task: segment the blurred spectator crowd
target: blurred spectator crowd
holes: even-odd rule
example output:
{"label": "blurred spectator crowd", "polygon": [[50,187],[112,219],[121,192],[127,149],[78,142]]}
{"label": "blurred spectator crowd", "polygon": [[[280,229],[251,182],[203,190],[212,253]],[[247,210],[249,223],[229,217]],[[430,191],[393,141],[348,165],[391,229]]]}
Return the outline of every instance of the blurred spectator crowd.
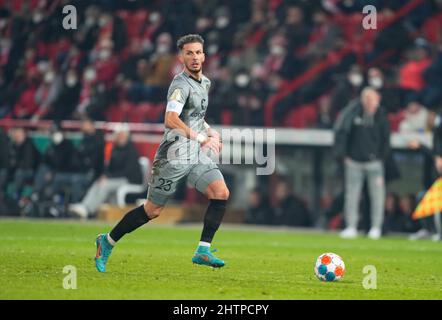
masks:
{"label": "blurred spectator crowd", "polygon": [[[0,119],[51,120],[55,123],[71,119],[84,120],[82,130],[84,138],[77,145],[65,137],[66,132],[55,126],[50,131],[51,143],[42,151],[38,151],[23,128],[10,129],[10,140],[4,132],[0,132],[0,200],[7,199],[24,214],[62,216],[67,203],[75,203],[87,208],[87,190],[106,183],[108,178],[124,178],[126,183],[139,183],[133,176],[141,177],[136,154],[127,132],[115,140],[118,148],[104,161],[104,140],[91,121],[100,120],[116,122],[162,122],[165,108],[165,96],[171,80],[182,68],[176,56],[176,40],[184,34],[197,33],[204,37],[206,58],[204,73],[212,80],[209,106],[205,119],[211,124],[331,129],[340,112],[368,85],[376,89],[383,95],[381,103],[387,112],[392,131],[409,132],[431,131],[442,103],[442,0],[323,0],[319,1],[301,0],[89,0],[0,0]],[[313,227],[312,215],[302,197],[295,194],[287,181],[279,181],[269,200],[262,190],[251,191],[246,221],[250,223]],[[415,231],[416,227],[409,217],[415,205],[409,196],[402,198],[390,193],[386,202],[385,231]],[[377,8],[377,30],[362,29],[363,7],[372,4]],[[63,29],[63,7],[69,4],[75,6],[77,13],[77,30]],[[342,227],[340,197],[329,209],[329,228]],[[118,170],[129,152],[133,155],[131,165],[123,172]],[[426,152],[425,148],[415,142],[409,148]]]}
{"label": "blurred spectator crowd", "polygon": [[[50,138],[38,143],[38,137],[32,136],[26,129],[19,127],[11,128],[8,134],[0,128],[0,215],[20,215],[28,217],[69,217],[94,218],[101,204],[115,201],[115,193],[119,187],[127,185],[143,185],[140,198],[145,196],[144,173],[139,162],[139,154],[125,125],[116,128],[112,135],[111,148],[105,142],[104,133],[96,129],[92,121],[88,119],[82,121],[80,136],[76,139],[71,136],[72,132],[63,130],[56,124],[41,134]],[[307,227],[316,227],[317,223],[315,216],[308,205],[304,194],[296,192],[287,177],[277,175],[271,192],[261,186],[250,191],[244,223],[263,225]],[[411,194],[400,196],[394,193],[388,193],[385,203],[384,233],[397,232],[416,232],[422,228],[422,222],[412,221],[411,216],[417,204],[416,196]],[[344,192],[325,204],[326,229],[334,230],[342,228],[345,224],[343,217]],[[359,208],[362,216],[359,229],[367,229],[369,224],[369,203],[366,189]]]}
{"label": "blurred spectator crowd", "polygon": [[[110,147],[106,146],[103,133],[96,129],[94,124],[90,119],[82,120],[80,136],[76,139],[68,137],[69,133],[56,124],[43,133],[43,137],[50,136],[40,140],[21,127],[11,128],[7,134],[0,127],[0,215],[20,215],[30,217],[67,217],[73,214],[85,218],[96,215],[99,206],[106,202],[115,202],[116,191],[119,187],[127,185],[142,185],[144,174],[140,165],[138,152],[131,140],[130,134],[127,126],[121,125],[115,129]],[[90,212],[78,212],[70,208],[71,204],[79,205],[92,203]],[[92,196],[94,201],[89,201]]]}
{"label": "blurred spectator crowd", "polygon": [[[292,226],[306,228],[315,226],[318,221],[314,221],[314,216],[308,207],[306,202],[302,195],[295,192],[288,182],[283,178],[276,183],[275,192],[271,194],[259,188],[254,189],[250,192],[248,202],[248,207],[245,218],[245,223],[263,225],[275,225]],[[415,234],[423,229],[433,231],[434,227],[431,217],[420,220],[416,220],[412,219],[412,215],[418,203],[416,195],[412,194],[407,194],[400,196],[393,192],[389,192],[386,197],[384,212],[385,216],[382,230],[383,234],[406,233],[410,233]],[[344,214],[344,193],[341,193],[330,203],[324,213],[326,220],[325,230],[338,230],[345,227]],[[368,199],[368,194],[365,190],[360,206],[361,218],[358,226],[358,230],[368,231],[370,227],[370,202]]]}
{"label": "blurred spectator crowd", "polygon": [[[270,125],[300,127],[330,128],[339,112],[367,83],[382,92],[382,103],[389,113],[393,129],[422,131],[431,126],[433,111],[439,109],[442,99],[442,90],[439,84],[442,79],[442,1],[358,0],[343,1],[339,0],[308,1],[304,0],[253,0],[233,1],[211,0],[96,0],[90,1],[0,0],[0,118],[39,119],[79,119],[86,116],[94,120],[141,122],[162,122],[165,94],[171,78],[182,69],[176,58],[175,42],[182,34],[199,33],[205,38],[206,63],[203,71],[212,81],[210,106],[207,117],[209,123],[255,126]],[[363,6],[375,5],[377,14],[377,30],[362,30]],[[74,5],[77,11],[77,30],[64,30],[62,7],[68,4]],[[288,87],[289,91],[270,102]]]}

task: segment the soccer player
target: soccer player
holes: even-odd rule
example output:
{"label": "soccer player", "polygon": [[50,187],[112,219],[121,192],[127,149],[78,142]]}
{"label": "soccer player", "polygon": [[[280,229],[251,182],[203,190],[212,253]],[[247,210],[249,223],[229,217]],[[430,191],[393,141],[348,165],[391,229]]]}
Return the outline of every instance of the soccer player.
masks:
{"label": "soccer player", "polygon": [[208,103],[208,92],[211,84],[209,79],[202,74],[202,66],[205,60],[205,55],[203,49],[204,40],[201,36],[189,34],[182,37],[176,42],[179,50],[179,58],[184,68],[182,72],[175,76],[168,90],[165,120],[165,133],[155,156],[152,168],[152,174],[146,202],[141,206],[129,211],[115,227],[108,234],[99,234],[96,240],[97,250],[95,261],[98,272],[105,272],[106,264],[114,246],[125,234],[129,233],[155,218],[159,216],[169,198],[175,193],[178,182],[186,176],[189,182],[209,199],[209,204],[205,214],[203,228],[199,244],[192,259],[193,263],[214,267],[223,267],[225,262],[213,255],[210,249],[211,242],[222,221],[226,208],[226,203],[229,197],[229,191],[218,167],[209,156],[209,152],[217,154],[221,151],[222,145],[219,134],[208,125],[204,119]]}

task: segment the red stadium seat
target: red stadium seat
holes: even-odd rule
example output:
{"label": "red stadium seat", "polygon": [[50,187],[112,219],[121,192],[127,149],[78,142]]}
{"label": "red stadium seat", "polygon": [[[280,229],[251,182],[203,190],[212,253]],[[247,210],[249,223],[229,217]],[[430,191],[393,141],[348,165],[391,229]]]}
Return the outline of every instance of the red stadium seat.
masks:
{"label": "red stadium seat", "polygon": [[126,26],[127,32],[129,38],[139,38],[142,30],[142,26],[146,23],[148,15],[148,11],[146,10],[138,10],[131,14],[124,14],[120,16],[124,21]]}
{"label": "red stadium seat", "polygon": [[223,125],[228,125],[232,124],[232,112],[228,110],[223,110],[221,116],[221,121]]}
{"label": "red stadium seat", "polygon": [[134,106],[128,110],[128,121],[131,122],[137,123],[141,123],[145,122],[148,117],[153,111],[154,107],[152,104],[147,103],[143,103],[135,106]]}
{"label": "red stadium seat", "polygon": [[307,104],[299,106],[294,110],[290,111],[284,122],[284,126],[296,128],[307,128],[312,126],[316,123],[317,117],[316,105],[313,103]]}
{"label": "red stadium seat", "polygon": [[165,103],[161,103],[154,105],[154,106],[147,115],[146,120],[149,122],[156,122],[160,119],[162,115],[165,111],[166,105]]}
{"label": "red stadium seat", "polygon": [[117,16],[124,20],[127,20],[129,17],[129,12],[126,10],[118,10],[116,14],[117,14]]}
{"label": "red stadium seat", "polygon": [[112,122],[122,122],[126,121],[127,115],[127,111],[120,105],[114,105],[110,107],[109,107],[106,112],[106,117],[107,121]]}

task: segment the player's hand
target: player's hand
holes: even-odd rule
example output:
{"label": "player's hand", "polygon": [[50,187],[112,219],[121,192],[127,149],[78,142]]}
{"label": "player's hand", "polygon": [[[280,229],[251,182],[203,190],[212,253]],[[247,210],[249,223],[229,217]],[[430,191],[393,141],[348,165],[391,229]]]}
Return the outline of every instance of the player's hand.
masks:
{"label": "player's hand", "polygon": [[219,148],[217,153],[221,153],[223,145],[222,141],[221,136],[217,131],[211,128],[210,128],[208,132],[209,136],[209,137],[213,137],[213,138],[218,140],[219,142]]}
{"label": "player's hand", "polygon": [[210,150],[216,154],[219,154],[221,146],[220,146],[221,144],[219,140],[219,138],[212,137],[208,137],[202,144],[201,142],[201,147],[206,150]]}
{"label": "player's hand", "polygon": [[413,140],[409,141],[407,145],[408,145],[408,147],[414,150],[416,150],[420,148],[420,146],[421,146],[419,141],[417,140]]}

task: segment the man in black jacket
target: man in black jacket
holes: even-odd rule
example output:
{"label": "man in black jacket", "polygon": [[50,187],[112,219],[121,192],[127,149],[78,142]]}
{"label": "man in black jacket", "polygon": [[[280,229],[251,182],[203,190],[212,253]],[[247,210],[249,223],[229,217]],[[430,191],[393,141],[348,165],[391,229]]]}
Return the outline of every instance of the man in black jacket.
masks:
{"label": "man in black jacket", "polygon": [[340,234],[344,238],[355,238],[357,234],[358,214],[359,202],[364,181],[367,177],[371,206],[371,218],[372,224],[368,236],[372,239],[380,239],[383,221],[385,196],[384,163],[388,155],[390,147],[390,132],[388,120],[384,111],[380,106],[380,95],[374,88],[368,87],[361,92],[360,100],[353,101],[347,106],[338,119],[335,126],[335,151],[338,158],[344,161],[345,169],[345,211],[346,229]]}
{"label": "man in black jacket", "polygon": [[[104,142],[103,135],[95,130],[94,123],[89,119],[82,121],[83,140],[76,146],[69,140],[64,138],[64,134],[59,127],[52,133],[52,142],[47,149],[44,158],[44,165],[40,166],[45,176],[51,176],[47,182],[40,178],[44,182],[46,186],[52,181],[51,188],[54,193],[69,192],[69,202],[79,202],[84,196],[87,189],[95,179],[99,178],[102,174],[104,169]],[[42,188],[36,184],[38,190]],[[39,181],[40,186],[42,181]]]}
{"label": "man in black jacket", "polygon": [[15,194],[15,200],[20,200],[23,189],[27,183],[31,184],[36,170],[40,160],[40,154],[33,142],[27,135],[26,129],[17,127],[11,130],[12,142],[12,146],[10,149],[10,164],[9,169],[13,179]]}
{"label": "man in black jacket", "polygon": [[76,166],[80,172],[89,174],[93,176],[94,180],[98,178],[103,174],[104,168],[104,137],[102,131],[97,131],[93,121],[89,119],[82,120],[82,127],[83,139],[76,149]]}
{"label": "man in black jacket", "polygon": [[99,179],[95,181],[83,199],[81,203],[70,205],[70,211],[80,217],[85,218],[93,214],[98,210],[99,206],[115,194],[119,187],[126,184],[142,184],[142,177],[141,168],[139,162],[139,155],[134,145],[130,140],[130,135],[127,126],[122,126],[116,129],[115,139],[110,161],[103,174]]}
{"label": "man in black jacket", "polygon": [[[72,183],[75,175],[73,163],[74,155],[74,147],[72,142],[64,137],[66,136],[57,123],[51,128],[50,135],[50,142],[43,154],[41,163],[35,175],[33,192],[30,198],[24,198],[20,205],[25,215],[32,215],[45,216],[49,213],[51,217],[58,217],[64,215],[66,202],[76,193],[81,192],[81,186],[80,182]],[[83,189],[87,187],[83,185]]]}
{"label": "man in black jacket", "polygon": [[102,133],[97,131],[93,122],[89,119],[84,119],[81,126],[83,137],[81,142],[73,149],[72,162],[73,174],[60,174],[56,175],[55,180],[56,188],[67,188],[70,192],[69,202],[74,203],[81,201],[90,185],[103,174],[104,168],[104,138]]}

